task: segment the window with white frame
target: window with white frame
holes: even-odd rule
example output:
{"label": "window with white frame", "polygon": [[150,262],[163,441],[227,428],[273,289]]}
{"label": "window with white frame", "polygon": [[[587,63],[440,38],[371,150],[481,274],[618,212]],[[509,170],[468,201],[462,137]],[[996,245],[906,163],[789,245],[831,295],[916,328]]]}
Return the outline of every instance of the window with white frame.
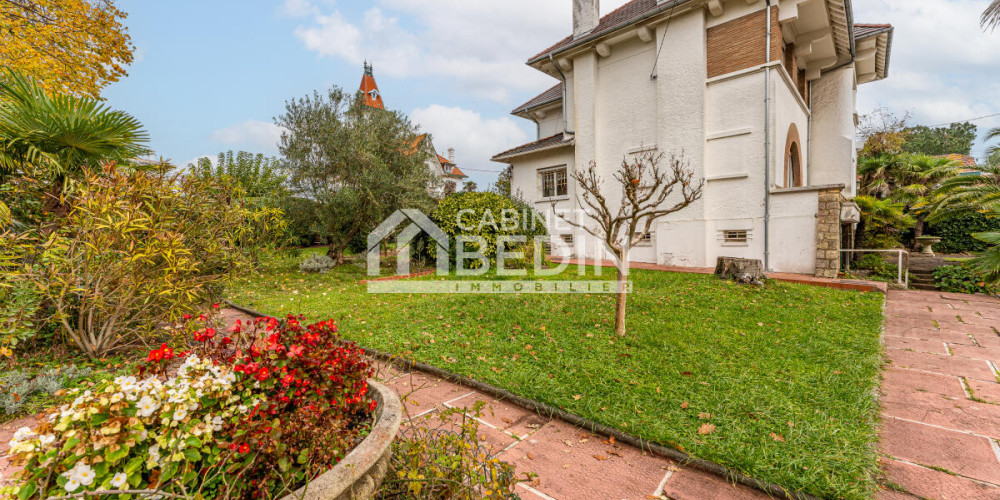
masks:
{"label": "window with white frame", "polygon": [[559,167],[545,170],[539,172],[541,191],[541,198],[547,198],[562,197],[567,196],[568,192],[567,186],[568,182],[567,167]]}
{"label": "window with white frame", "polygon": [[560,235],[560,237],[565,245],[573,245],[574,241],[574,235],[570,233],[571,234],[564,234]]}
{"label": "window with white frame", "polygon": [[[653,241],[652,231],[650,231],[642,237],[642,239],[635,246],[640,247],[652,246],[652,239]],[[635,233],[634,237],[639,236],[639,233]]]}

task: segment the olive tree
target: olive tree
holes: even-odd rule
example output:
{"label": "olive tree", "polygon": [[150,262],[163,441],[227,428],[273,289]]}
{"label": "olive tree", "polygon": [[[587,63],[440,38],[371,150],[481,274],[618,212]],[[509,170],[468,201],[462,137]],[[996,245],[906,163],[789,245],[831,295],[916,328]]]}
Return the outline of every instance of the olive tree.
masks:
{"label": "olive tree", "polygon": [[275,120],[284,129],[279,146],[292,195],[312,200],[316,219],[322,226],[329,243],[328,255],[339,264],[344,261],[344,253],[352,239],[374,228],[384,219],[402,207],[428,209],[431,203],[428,187],[432,173],[425,161],[430,154],[426,149],[431,141],[419,141],[416,129],[402,112],[377,109],[364,105],[360,94],[352,95],[335,86],[323,94],[315,91],[310,95],[286,102],[285,112]]}
{"label": "olive tree", "polygon": [[[647,151],[623,160],[621,166],[613,175],[614,184],[609,191],[605,189],[596,162],[591,162],[587,169],[575,171],[571,176],[578,188],[577,202],[590,222],[573,218],[553,209],[561,219],[599,239],[616,260],[618,288],[616,297],[615,330],[618,335],[624,335],[627,297],[627,280],[629,269],[629,251],[649,234],[654,222],[670,214],[681,211],[701,197],[705,180],[694,182],[694,175],[683,155],[657,153],[653,151]],[[618,200],[609,197],[616,189],[619,193]],[[665,159],[668,166],[662,167]]]}

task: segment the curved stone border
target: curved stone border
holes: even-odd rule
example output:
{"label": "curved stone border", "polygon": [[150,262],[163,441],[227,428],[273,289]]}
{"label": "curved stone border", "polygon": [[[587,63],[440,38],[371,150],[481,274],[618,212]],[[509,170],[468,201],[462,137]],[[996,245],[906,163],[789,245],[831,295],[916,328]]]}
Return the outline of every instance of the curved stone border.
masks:
{"label": "curved stone border", "polygon": [[389,388],[373,380],[369,380],[369,393],[378,404],[376,410],[375,423],[368,436],[333,468],[290,495],[285,496],[282,500],[368,500],[372,498],[388,472],[392,449],[392,443],[400,428],[402,417],[402,407],[397,395]]}
{"label": "curved stone border", "polygon": [[[618,441],[706,472],[757,490],[779,499],[796,500],[820,500],[816,497],[803,492],[793,491],[776,484],[759,480],[710,461],[699,459],[671,447],[643,439],[541,402],[519,396],[511,392],[474,379],[469,376],[462,376],[434,366],[387,353],[374,349],[364,348],[367,355],[407,370],[414,369],[430,374],[451,382],[483,392],[499,400],[509,402],[542,415],[556,418],[581,428],[586,428],[592,432],[615,438]],[[272,317],[258,311],[224,300],[229,307],[255,317]],[[292,500],[288,497],[281,500]]]}

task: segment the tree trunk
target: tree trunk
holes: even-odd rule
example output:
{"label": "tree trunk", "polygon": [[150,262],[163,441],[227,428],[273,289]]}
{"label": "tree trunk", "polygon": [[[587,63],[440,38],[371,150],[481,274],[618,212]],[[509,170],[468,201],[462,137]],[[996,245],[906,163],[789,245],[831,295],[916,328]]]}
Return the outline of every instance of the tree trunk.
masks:
{"label": "tree trunk", "polygon": [[618,286],[616,299],[615,322],[615,331],[617,335],[624,336],[626,332],[625,320],[627,299],[627,294],[625,288],[627,281],[627,275],[623,273],[619,270],[617,274],[617,286]]}
{"label": "tree trunk", "polygon": [[344,245],[332,239],[329,245],[327,256],[331,258],[338,267],[344,263]]}
{"label": "tree trunk", "polygon": [[743,284],[750,284],[761,285],[763,281],[766,277],[763,271],[763,267],[760,260],[735,258],[731,257],[719,257],[717,261],[717,266],[715,270],[716,275],[723,279],[732,279]]}

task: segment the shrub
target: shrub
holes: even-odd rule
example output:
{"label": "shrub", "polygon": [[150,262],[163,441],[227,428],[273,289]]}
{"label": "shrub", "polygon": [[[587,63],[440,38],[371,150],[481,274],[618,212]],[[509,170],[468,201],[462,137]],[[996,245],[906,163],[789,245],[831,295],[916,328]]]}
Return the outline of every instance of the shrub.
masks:
{"label": "shrub", "polygon": [[44,370],[35,374],[25,370],[15,370],[0,378],[0,406],[7,415],[19,414],[30,396],[37,394],[51,394],[57,392],[72,381],[89,375],[90,370],[86,368],[79,368],[71,364],[66,366]]}
{"label": "shrub", "polygon": [[898,264],[887,262],[882,255],[874,253],[869,253],[861,256],[853,266],[857,269],[868,271],[867,279],[888,280],[895,281],[898,277]]}
{"label": "shrub", "polygon": [[[507,236],[524,239],[519,245],[508,245],[508,251],[516,251],[520,245],[531,244],[533,237],[546,235],[544,220],[538,212],[526,206],[520,206],[509,198],[495,193],[485,192],[473,192],[449,195],[442,200],[431,217],[434,221],[451,240],[450,254],[452,263],[456,262],[457,237],[481,238],[479,243],[465,241],[466,251],[480,251],[488,260],[490,265],[496,264],[497,242],[500,237]],[[429,245],[432,254],[436,249],[435,245]],[[474,261],[472,268],[480,263]]]}
{"label": "shrub", "polygon": [[[376,499],[416,499],[439,500],[462,499],[519,499],[513,489],[518,482],[513,465],[500,460],[486,450],[481,441],[478,418],[483,416],[484,402],[477,402],[472,409],[452,408],[411,420],[394,444],[389,473],[376,495]],[[471,411],[472,417],[464,412]]]}
{"label": "shrub", "polygon": [[935,286],[940,290],[948,292],[973,294],[978,293],[996,294],[999,289],[995,286],[990,286],[984,279],[983,274],[977,271],[970,266],[966,265],[948,265],[937,267],[933,272]]}
{"label": "shrub", "polygon": [[[110,490],[129,489],[188,498],[272,498],[286,494],[333,466],[356,444],[375,405],[366,398],[368,377],[371,370],[360,349],[349,343],[341,343],[332,324],[325,322],[303,328],[293,316],[283,325],[273,318],[260,318],[246,329],[238,322],[225,337],[210,328],[193,328],[197,352],[176,352],[165,345],[151,352],[136,377],[121,377],[80,394],[73,402],[58,409],[34,429],[18,429],[11,444],[11,462],[26,467],[15,476],[16,486],[0,489],[0,495],[15,495],[24,500],[71,493],[99,496]],[[173,375],[166,376],[178,360],[182,362]]]}
{"label": "shrub", "polygon": [[934,246],[935,251],[939,253],[964,253],[981,252],[989,248],[988,244],[971,236],[972,233],[988,232],[1000,230],[1000,218],[992,217],[978,212],[974,213],[965,213],[953,215],[928,225],[928,233],[941,237],[942,241]]}
{"label": "shrub", "polygon": [[337,264],[330,257],[324,254],[314,254],[303,261],[299,266],[300,271],[308,273],[325,273],[334,268]]}
{"label": "shrub", "polygon": [[58,230],[45,242],[32,278],[42,294],[57,309],[57,317],[69,337],[87,356],[100,357],[114,349],[130,336],[154,331],[157,325],[217,296],[229,275],[252,269],[257,241],[267,236],[271,214],[249,210],[236,193],[211,180],[168,173],[164,168],[151,172],[126,172],[108,164],[101,172],[90,172],[71,194],[69,211]]}

